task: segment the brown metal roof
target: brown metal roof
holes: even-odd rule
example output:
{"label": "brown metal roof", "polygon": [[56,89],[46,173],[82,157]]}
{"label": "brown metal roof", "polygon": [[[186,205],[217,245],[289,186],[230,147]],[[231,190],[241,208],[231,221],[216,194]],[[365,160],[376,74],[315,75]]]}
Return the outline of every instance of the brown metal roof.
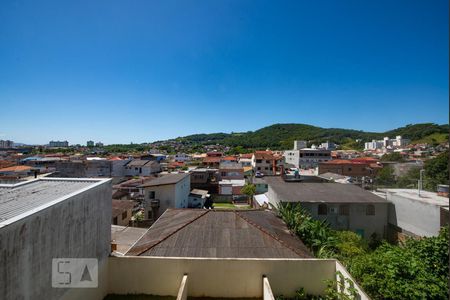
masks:
{"label": "brown metal roof", "polygon": [[115,217],[119,215],[125,211],[130,210],[128,209],[133,209],[136,203],[135,201],[129,200],[119,200],[113,199],[112,202],[112,217]]}
{"label": "brown metal roof", "polygon": [[304,244],[296,237],[291,235],[285,224],[271,212],[260,210],[219,211],[213,210],[185,209],[168,209],[126,255],[132,255],[178,257],[207,257],[230,258],[306,258],[313,257]]}
{"label": "brown metal roof", "polygon": [[149,182],[142,185],[139,187],[145,187],[156,186],[161,185],[174,184],[180,181],[190,175],[187,173],[176,173],[172,174],[169,174],[163,175],[154,179]]}

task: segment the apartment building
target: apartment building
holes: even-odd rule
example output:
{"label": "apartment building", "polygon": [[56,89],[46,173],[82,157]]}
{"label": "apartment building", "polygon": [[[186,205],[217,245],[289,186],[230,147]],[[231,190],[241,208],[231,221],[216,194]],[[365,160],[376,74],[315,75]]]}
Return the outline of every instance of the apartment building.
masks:
{"label": "apartment building", "polygon": [[295,166],[296,168],[307,169],[312,168],[316,168],[320,163],[328,161],[332,159],[330,150],[313,148],[303,148],[299,150],[289,150],[284,152],[284,157],[287,164]]}
{"label": "apartment building", "polygon": [[157,161],[153,160],[134,159],[129,162],[125,165],[125,171],[124,169],[125,176],[150,176],[157,173],[161,172],[161,167],[159,163]]}
{"label": "apartment building", "polygon": [[371,142],[367,142],[366,141],[364,150],[367,151],[371,150],[390,149],[401,148],[406,146],[411,142],[409,139],[405,139],[400,136],[396,136],[395,140],[388,137],[384,137],[383,140],[372,140]]}
{"label": "apartment building", "polygon": [[0,148],[13,148],[14,144],[14,142],[10,140],[0,140]]}
{"label": "apartment building", "polygon": [[274,155],[272,151],[257,151],[253,154],[252,159],[252,163],[253,171],[256,172],[262,173],[265,175],[276,175],[279,170],[279,166],[282,162],[281,158]]}
{"label": "apartment building", "polygon": [[69,145],[68,141],[50,141],[49,143],[49,147],[62,147],[60,148],[68,147]]}
{"label": "apartment building", "polygon": [[374,177],[378,170],[383,167],[375,161],[377,160],[371,160],[351,159],[349,160],[337,159],[335,160],[331,160],[324,162],[319,163],[318,167],[318,173],[321,174],[327,173],[331,173],[358,178],[363,177]]}

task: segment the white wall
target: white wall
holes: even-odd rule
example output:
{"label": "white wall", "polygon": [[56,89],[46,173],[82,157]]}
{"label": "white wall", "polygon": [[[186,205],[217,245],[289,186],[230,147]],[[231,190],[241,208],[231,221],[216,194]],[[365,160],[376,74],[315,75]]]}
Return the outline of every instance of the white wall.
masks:
{"label": "white wall", "polygon": [[393,203],[395,205],[390,207],[389,212],[389,223],[397,226],[418,236],[435,236],[439,234],[440,226],[440,206],[435,205],[407,198],[397,194],[388,192],[387,195],[387,200]]}

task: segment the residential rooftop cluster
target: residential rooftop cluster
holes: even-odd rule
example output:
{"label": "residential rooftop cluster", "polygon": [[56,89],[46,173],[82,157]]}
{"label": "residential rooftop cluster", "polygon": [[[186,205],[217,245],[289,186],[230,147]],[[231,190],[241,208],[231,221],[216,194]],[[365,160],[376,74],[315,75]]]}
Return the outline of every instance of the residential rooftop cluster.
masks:
{"label": "residential rooftop cluster", "polygon": [[[1,248],[0,262],[7,272],[0,272],[0,293],[8,299],[23,298],[26,292],[41,298],[78,298],[101,299],[110,294],[180,295],[218,297],[268,297],[272,294],[293,296],[300,287],[312,294],[323,295],[326,289],[324,281],[336,279],[337,272],[354,283],[360,299],[369,299],[364,291],[340,263],[333,259],[315,259],[314,251],[279,218],[279,207],[287,203],[300,206],[315,220],[326,222],[332,230],[353,232],[367,242],[386,240],[394,244],[408,239],[437,236],[449,218],[448,186],[438,185],[431,191],[374,186],[378,175],[386,168],[394,168],[400,176],[415,166],[424,167],[422,159],[394,161],[385,161],[372,151],[335,150],[337,145],[330,143],[307,147],[307,141],[295,141],[293,148],[284,151],[267,149],[238,154],[225,153],[217,149],[201,153],[182,153],[170,154],[154,151],[135,153],[91,153],[96,146],[89,141],[86,150],[60,153],[31,153],[20,148],[9,148],[0,152],[0,232]],[[51,277],[42,277],[36,280],[25,274],[36,267],[49,274],[53,273],[50,260],[57,257],[80,258],[97,258],[98,285],[96,289],[52,289]],[[216,286],[213,280],[219,272],[243,281],[231,292],[225,288],[212,289],[198,283],[202,282]],[[382,150],[394,153],[397,146],[405,147],[406,141],[390,144]],[[144,278],[155,282],[146,286]],[[127,279],[133,273],[136,280]]]}

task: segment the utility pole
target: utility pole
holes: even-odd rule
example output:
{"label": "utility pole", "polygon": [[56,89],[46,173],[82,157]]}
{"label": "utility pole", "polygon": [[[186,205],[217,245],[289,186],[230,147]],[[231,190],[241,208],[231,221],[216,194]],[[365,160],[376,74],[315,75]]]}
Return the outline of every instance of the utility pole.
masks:
{"label": "utility pole", "polygon": [[421,194],[420,193],[423,188],[423,174],[425,171],[426,170],[422,169],[420,171],[420,178],[418,182],[418,196],[421,197]]}

